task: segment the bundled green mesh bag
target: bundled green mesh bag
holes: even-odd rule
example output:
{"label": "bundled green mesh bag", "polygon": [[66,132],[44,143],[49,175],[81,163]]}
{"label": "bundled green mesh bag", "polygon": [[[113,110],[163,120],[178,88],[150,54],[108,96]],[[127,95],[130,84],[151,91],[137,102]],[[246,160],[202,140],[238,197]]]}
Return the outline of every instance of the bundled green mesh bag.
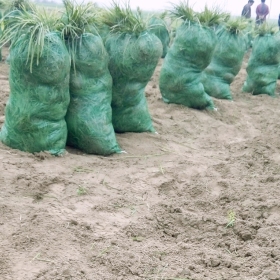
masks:
{"label": "bundled green mesh bag", "polygon": [[5,111],[5,121],[1,131],[0,138],[3,143],[13,148],[29,152],[34,152],[47,151],[54,155],[58,155],[64,152],[67,135],[67,129],[65,117],[70,98],[69,91],[69,81],[70,63],[68,51],[59,36],[55,33],[48,33],[44,39],[44,48],[38,64],[35,57],[30,69],[30,58],[28,54],[29,35],[21,36],[17,42],[12,47],[10,51],[10,72],[9,76],[10,90],[10,94]]}
{"label": "bundled green mesh bag", "polygon": [[149,32],[145,31],[138,35],[126,33],[118,34],[111,34],[107,39],[105,45],[110,57],[109,68],[111,74],[113,78],[113,97],[112,101],[113,119],[113,125],[116,132],[153,132],[154,130],[149,112],[145,95],[145,88],[151,77],[162,54],[162,45],[157,36]]}
{"label": "bundled green mesh bag", "polygon": [[200,109],[214,109],[214,105],[212,99],[205,91],[202,83],[201,82],[202,71],[209,65],[217,42],[216,35],[213,30],[208,27],[204,27],[194,23],[184,22],[176,31],[176,37],[166,56],[161,70],[159,83],[160,89],[164,102],[180,104],[193,108]]}
{"label": "bundled green mesh bag", "polygon": [[169,47],[170,41],[170,36],[164,20],[160,18],[154,17],[153,17],[149,20],[148,27],[149,27],[149,31],[155,34],[161,41],[163,48],[162,57],[163,59],[166,55]]}
{"label": "bundled green mesh bag", "polygon": [[104,24],[100,24],[96,25],[96,31],[98,32],[93,32],[93,34],[98,35],[102,38],[103,42],[105,42],[110,32],[110,27],[108,25]]}
{"label": "bundled green mesh bag", "polygon": [[248,64],[246,71],[247,71],[247,78],[243,86],[243,91],[252,93],[253,95],[262,94],[267,94],[271,96],[275,96],[275,92],[278,75],[278,68],[280,61],[280,36],[277,34],[266,34],[262,36],[257,36],[254,41],[251,55]]}
{"label": "bundled green mesh bag", "polygon": [[68,129],[68,135],[67,144],[80,149],[88,153],[107,155],[120,151],[112,124],[112,111],[111,107],[112,93],[112,78],[108,69],[108,63],[109,59],[101,38],[92,34],[85,33],[78,39],[66,42],[72,56],[72,60],[70,80],[70,91],[71,99],[66,118]]}
{"label": "bundled green mesh bag", "polygon": [[209,95],[221,99],[227,99],[231,100],[232,96],[230,90],[230,85],[233,81],[235,77],[241,69],[243,58],[246,51],[246,42],[244,36],[239,33],[232,33],[225,29],[223,29],[217,34],[218,42],[215,49],[211,62],[203,72],[202,81],[205,91]]}
{"label": "bundled green mesh bag", "polygon": [[246,47],[247,50],[251,48],[252,48],[252,45],[254,38],[253,39],[253,34],[254,24],[252,20],[248,20],[248,24],[246,29],[245,29],[243,33],[245,37]]}

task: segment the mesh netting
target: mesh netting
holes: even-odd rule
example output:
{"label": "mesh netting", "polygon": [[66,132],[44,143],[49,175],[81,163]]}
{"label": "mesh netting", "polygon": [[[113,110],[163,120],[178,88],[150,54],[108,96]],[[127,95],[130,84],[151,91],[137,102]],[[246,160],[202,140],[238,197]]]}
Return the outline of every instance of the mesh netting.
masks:
{"label": "mesh netting", "polygon": [[253,39],[254,41],[253,35],[254,23],[253,21],[249,21],[247,27],[243,32],[245,38],[246,48],[247,50],[251,48],[252,47]]}
{"label": "mesh netting", "polygon": [[227,99],[231,100],[232,96],[230,90],[230,85],[233,81],[235,77],[241,69],[243,58],[246,51],[246,44],[245,39],[243,35],[236,34],[231,33],[226,30],[223,30],[218,33],[218,42],[215,49],[210,65],[204,70],[202,78],[202,82],[206,93],[211,96],[222,99]]}
{"label": "mesh netting", "polygon": [[169,47],[170,41],[170,36],[164,20],[156,17],[152,17],[149,21],[149,24],[148,24],[150,32],[154,33],[161,41],[163,48],[162,58],[164,58],[166,55]]}
{"label": "mesh netting", "polygon": [[99,35],[103,40],[105,42],[109,33],[110,33],[110,27],[108,25],[104,24],[102,24],[100,23],[90,30],[92,34]]}
{"label": "mesh netting", "polygon": [[162,45],[159,39],[153,33],[145,32],[138,36],[130,34],[123,34],[121,35],[113,34],[109,36],[106,42],[106,48],[110,57],[109,69],[113,79],[113,98],[112,102],[113,118],[113,125],[116,132],[143,132],[148,131],[153,132],[154,130],[148,108],[144,91],[146,86],[149,81],[162,54]]}
{"label": "mesh netting", "polygon": [[255,95],[260,94],[267,94],[271,96],[275,96],[275,91],[278,75],[278,68],[280,61],[280,38],[279,34],[273,35],[268,34],[256,37],[253,43],[252,53],[248,62],[247,71],[247,78],[243,86],[243,92],[249,92]]}
{"label": "mesh netting", "polygon": [[168,103],[175,103],[198,109],[213,109],[214,105],[210,96],[205,93],[201,78],[202,72],[210,63],[217,40],[214,32],[212,29],[194,24],[185,23],[176,30],[176,37],[165,58],[160,75],[160,89],[164,101]]}
{"label": "mesh netting", "polygon": [[67,135],[67,129],[65,119],[66,111],[70,100],[69,89],[69,80],[70,64],[69,55],[65,46],[58,35],[54,33],[50,33],[45,38],[45,45],[39,65],[34,61],[32,67],[32,74],[30,71],[30,62],[27,62],[29,37],[23,35],[10,51],[10,73],[9,77],[10,87],[10,94],[5,111],[5,122],[2,128],[0,137],[2,142],[11,147],[25,151],[32,152],[48,151],[52,154],[58,155],[64,152]]}
{"label": "mesh netting", "polygon": [[111,107],[112,93],[112,79],[108,69],[108,63],[109,59],[101,38],[91,34],[84,34],[80,39],[73,42],[67,42],[68,47],[73,55],[70,79],[70,91],[71,99],[66,118],[68,129],[68,135],[67,144],[71,146],[76,147],[88,153],[107,155],[120,151],[112,124],[112,111]]}

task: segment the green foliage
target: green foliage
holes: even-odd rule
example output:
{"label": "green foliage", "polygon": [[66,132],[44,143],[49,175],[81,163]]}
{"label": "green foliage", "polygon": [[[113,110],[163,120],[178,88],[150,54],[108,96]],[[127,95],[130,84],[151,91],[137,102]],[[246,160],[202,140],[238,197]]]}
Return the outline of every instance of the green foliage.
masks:
{"label": "green foliage", "polygon": [[244,18],[240,17],[241,18],[236,18],[228,20],[225,24],[225,28],[231,33],[236,34],[246,31],[244,30],[247,29],[247,28],[249,24],[248,20]]}
{"label": "green foliage", "polygon": [[165,20],[168,14],[168,12],[166,11],[163,12],[158,15],[158,19],[159,18],[163,20]]}
{"label": "green foliage", "polygon": [[230,15],[229,14],[224,12],[217,6],[210,9],[209,9],[207,5],[205,6],[203,11],[201,12],[195,12],[189,3],[189,0],[186,1],[188,2],[182,1],[178,3],[180,4],[173,4],[173,8],[169,11],[170,14],[173,19],[180,19],[184,21],[201,24],[201,25],[206,26],[216,26],[223,22],[224,22],[229,19]]}
{"label": "green foliage", "polygon": [[2,9],[3,10],[4,8],[5,10],[8,5],[6,0],[0,0],[0,9]]}
{"label": "green foliage", "polygon": [[81,35],[89,30],[90,26],[92,27],[97,21],[96,12],[97,12],[96,7],[93,3],[82,4],[78,4],[73,0],[63,0],[63,5],[64,3],[65,10],[57,27],[60,32],[62,33],[63,39],[78,39]]}
{"label": "green foliage", "polygon": [[36,59],[37,66],[39,64],[39,60],[43,52],[44,47],[45,37],[49,32],[54,30],[57,23],[57,17],[56,13],[48,11],[44,9],[39,9],[34,5],[29,5],[27,10],[23,5],[21,10],[14,10],[5,15],[1,20],[1,26],[3,30],[2,35],[0,39],[0,47],[7,43],[11,41],[11,47],[16,44],[18,39],[22,36],[28,36],[29,43],[28,46],[28,60],[30,63],[30,70],[32,73],[32,67],[34,59]]}
{"label": "green foliage", "polygon": [[177,4],[172,4],[173,6],[171,10],[169,10],[170,16],[174,19],[179,20],[177,19],[181,19],[184,21],[188,21],[193,22],[197,21],[196,13],[194,12],[193,8],[189,5],[189,1],[186,2],[182,1]]}
{"label": "green foliage", "polygon": [[138,35],[147,29],[148,21],[144,17],[141,10],[138,8],[134,12],[130,7],[128,2],[122,7],[117,3],[113,1],[112,7],[105,10],[101,15],[101,21],[110,27],[112,33],[132,33]]}
{"label": "green foliage", "polygon": [[79,185],[78,189],[77,190],[77,195],[79,195],[79,196],[88,194],[87,189],[83,186]]}
{"label": "green foliage", "polygon": [[235,212],[231,210],[231,211],[228,212],[228,222],[226,226],[227,227],[233,227],[235,224],[236,220],[236,216]]}
{"label": "green foliage", "polygon": [[277,26],[266,23],[262,23],[264,24],[256,25],[256,27],[254,32],[256,36],[263,36],[267,34],[271,34],[272,35],[278,32],[279,31],[279,27]]}
{"label": "green foliage", "polygon": [[212,7],[210,10],[207,5],[206,5],[203,11],[199,13],[197,13],[197,18],[199,23],[202,25],[211,27],[212,26],[217,26],[222,23],[226,21],[230,18],[230,14],[223,12],[218,6]]}
{"label": "green foliage", "polygon": [[7,2],[6,7],[8,11],[19,10],[27,10],[32,9],[33,4],[28,0],[10,0],[9,3],[6,1],[5,0],[6,4]]}

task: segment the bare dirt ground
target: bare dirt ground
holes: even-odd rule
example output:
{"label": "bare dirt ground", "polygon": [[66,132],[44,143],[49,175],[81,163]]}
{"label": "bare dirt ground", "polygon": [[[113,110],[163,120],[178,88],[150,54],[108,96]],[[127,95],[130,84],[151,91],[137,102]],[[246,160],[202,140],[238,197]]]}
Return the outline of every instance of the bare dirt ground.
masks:
{"label": "bare dirt ground", "polygon": [[[120,146],[129,153],[104,157],[84,154],[68,147],[68,153],[62,157],[53,157],[43,153],[35,155],[22,152],[0,144],[0,280],[66,279],[113,280],[195,280],[206,279],[213,280],[280,279],[280,123],[279,81],[276,99],[265,95],[254,96],[240,92],[247,73],[246,72],[247,53],[242,69],[231,87],[235,102],[215,100],[217,112],[199,111],[176,105],[169,105],[162,102],[158,86],[158,80],[161,62],[146,90],[151,114],[158,134],[143,133],[139,134],[130,133],[117,135]],[[8,66],[2,61],[0,67],[0,122],[4,122],[4,107],[9,95]],[[8,50],[4,49],[4,58]]]}

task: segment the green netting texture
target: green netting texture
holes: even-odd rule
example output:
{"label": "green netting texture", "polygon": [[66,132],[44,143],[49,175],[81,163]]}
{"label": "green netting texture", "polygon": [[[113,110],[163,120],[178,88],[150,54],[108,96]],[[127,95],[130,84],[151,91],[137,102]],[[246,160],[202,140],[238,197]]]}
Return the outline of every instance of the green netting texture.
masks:
{"label": "green netting texture", "polygon": [[149,32],[143,32],[138,36],[131,34],[113,34],[108,37],[105,45],[110,57],[109,68],[111,74],[113,78],[113,97],[112,101],[113,119],[113,125],[116,132],[154,132],[154,130],[149,111],[145,95],[145,88],[151,77],[162,54],[162,45],[157,36]]}
{"label": "green netting texture", "polygon": [[80,149],[87,153],[93,154],[106,155],[112,154],[120,151],[112,124],[112,110],[111,106],[112,94],[112,78],[109,72],[108,67],[109,58],[104,46],[101,37],[85,33],[81,38],[72,42],[66,42],[72,56],[70,80],[70,104],[67,112],[66,119],[68,130],[68,135],[67,144]]}
{"label": "green netting texture", "polygon": [[247,50],[251,48],[253,43],[254,38],[253,37],[253,33],[254,25],[253,21],[249,21],[246,29],[242,32],[244,35],[246,44],[246,48]]}
{"label": "green netting texture", "polygon": [[28,46],[29,40],[28,36],[22,36],[12,48],[10,52],[10,73],[9,77],[10,89],[10,94],[5,111],[5,121],[1,131],[0,138],[2,142],[9,146],[23,151],[32,152],[48,151],[52,154],[57,155],[63,153],[65,148],[67,135],[67,128],[65,120],[66,111],[70,100],[69,86],[70,61],[68,52],[64,44],[56,33],[49,33],[45,38],[45,46],[38,65],[35,59],[32,66],[32,74],[30,71],[30,63],[28,60]]}
{"label": "green netting texture", "polygon": [[204,90],[203,84],[201,83],[202,71],[210,64],[217,40],[216,35],[212,29],[194,24],[187,24],[187,23],[180,26],[176,31],[176,37],[166,56],[161,70],[159,83],[160,89],[164,102],[180,104],[193,108],[200,109],[214,109],[214,105],[211,98]]}
{"label": "green netting texture", "polygon": [[280,79],[280,64],[278,67],[278,79]]}
{"label": "green netting texture", "polygon": [[104,24],[101,24],[101,23],[95,26],[95,27],[91,29],[91,32],[96,35],[98,35],[102,38],[103,42],[105,42],[110,32],[110,27],[108,25]]}
{"label": "green netting texture", "polygon": [[205,91],[209,95],[221,99],[227,99],[231,100],[232,96],[230,90],[230,85],[233,81],[235,77],[241,69],[243,58],[246,51],[246,42],[244,36],[240,34],[231,33],[226,30],[222,30],[217,34],[218,40],[211,62],[208,66],[203,72],[202,81]]}
{"label": "green netting texture", "polygon": [[169,47],[170,41],[170,36],[164,20],[156,17],[152,17],[149,21],[148,25],[149,27],[149,31],[153,33],[160,39],[163,46],[163,50],[162,57],[163,59],[166,55]]}
{"label": "green netting texture", "polygon": [[253,43],[252,52],[249,59],[247,68],[246,69],[247,73],[247,77],[243,87],[243,92],[249,92],[255,95],[260,94],[267,94],[271,96],[275,96],[275,92],[278,75],[278,68],[280,61],[280,37],[277,33],[276,35],[266,34],[268,35],[260,36],[256,37]]}

